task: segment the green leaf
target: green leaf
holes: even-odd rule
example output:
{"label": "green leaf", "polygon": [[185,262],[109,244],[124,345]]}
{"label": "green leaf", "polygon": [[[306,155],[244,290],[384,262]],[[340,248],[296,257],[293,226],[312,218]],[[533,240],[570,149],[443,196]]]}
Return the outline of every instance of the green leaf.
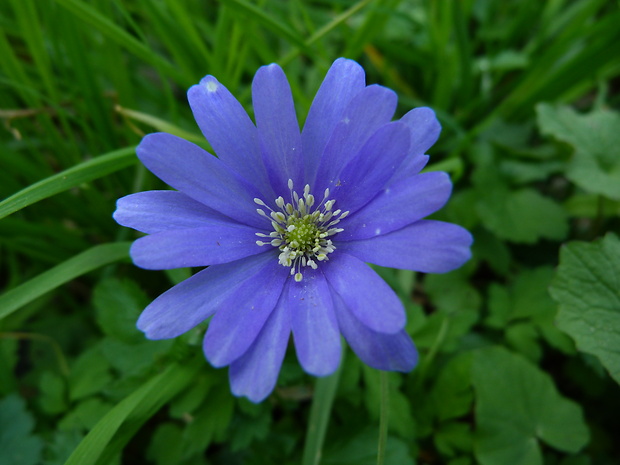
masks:
{"label": "green leaf", "polygon": [[472,358],[469,352],[465,352],[453,358],[443,367],[436,380],[429,394],[430,400],[434,409],[434,416],[440,421],[461,417],[466,414],[471,410],[473,402],[473,393],[470,382]]}
{"label": "green leaf", "polygon": [[164,404],[190,384],[203,364],[201,359],[200,364],[195,362],[181,365],[176,364],[169,366],[166,370],[152,378],[133,393],[118,404],[104,417],[97,424],[84,439],[69,458],[64,465],[104,465],[124,446],[140,427],[147,420]]}
{"label": "green leaf", "polygon": [[59,286],[68,282],[75,278],[100,267],[128,257],[130,242],[120,242],[116,243],[102,244],[91,248],[44,272],[38,276],[6,292],[0,296],[0,319],[4,318],[20,308]]}
{"label": "green leaf", "polygon": [[144,341],[144,335],[136,327],[136,322],[141,312],[149,302],[146,295],[134,281],[126,280],[121,281],[115,278],[108,278],[98,283],[93,292],[93,304],[96,310],[96,320],[100,327],[106,335],[126,343],[140,343]]}
{"label": "green leaf", "polygon": [[[415,422],[413,418],[411,405],[409,400],[399,388],[401,378],[399,374],[395,373],[388,373],[389,385],[389,430],[405,438],[410,437],[414,434],[415,426]],[[364,394],[364,398],[367,410],[373,418],[378,420],[380,416],[380,404],[379,400],[381,397],[380,372],[363,364],[362,371],[366,388]]]}
{"label": "green leaf", "polygon": [[600,360],[615,381],[620,383],[620,353],[618,349],[620,341],[620,241],[616,235],[609,233],[602,239],[592,243],[572,242],[562,248],[560,255],[560,265],[550,290],[552,296],[560,305],[557,321],[559,328],[575,340],[578,350],[594,355]]}
{"label": "green leaf", "polygon": [[5,217],[27,206],[79,185],[102,177],[131,165],[137,161],[135,154],[135,147],[129,147],[102,155],[61,172],[33,184],[0,202],[0,219]]}
{"label": "green leaf", "polygon": [[321,459],[323,452],[323,446],[327,429],[331,415],[332,406],[337,389],[344,361],[342,359],[340,365],[336,372],[329,376],[317,379],[311,409],[309,423],[306,434],[302,459],[302,465],[318,465]]}
{"label": "green leaf", "polygon": [[[368,428],[363,431],[344,443],[339,443],[326,452],[325,457],[321,460],[321,464],[326,465],[376,465],[377,461],[377,432],[376,428]],[[408,444],[396,438],[388,437],[387,441],[384,465],[414,465],[414,459],[410,456]]]}
{"label": "green leaf", "polygon": [[573,453],[578,452],[588,441],[589,435],[580,406],[574,402],[561,396],[558,392],[551,377],[522,357],[499,347],[494,347],[479,350],[475,353],[472,368],[472,380],[476,394],[476,442],[475,453],[478,460],[482,465],[510,464],[515,465],[542,465],[543,461],[539,441],[543,441],[548,445],[562,451]]}
{"label": "green leaf", "polygon": [[473,447],[473,435],[470,424],[459,422],[448,422],[441,425],[434,435],[435,444],[437,448],[444,456],[453,457],[460,453],[467,453],[472,451]]}
{"label": "green leaf", "polygon": [[[58,424],[58,428],[62,431],[86,431],[92,429],[103,416],[109,412],[113,406],[95,397],[91,397],[77,404],[77,406],[66,415],[62,419]],[[75,444],[73,449],[79,444]]]}
{"label": "green leaf", "polygon": [[547,197],[543,196],[533,189],[526,188],[515,191],[511,191],[500,189],[493,193],[489,192],[481,197],[477,205],[477,212],[487,228],[502,238],[519,243],[534,243],[541,238],[560,240],[564,239],[568,231],[567,215],[560,205]]}
{"label": "green leaf", "polygon": [[568,166],[566,173],[567,177],[576,184],[589,192],[600,194],[620,201],[620,159],[617,155],[617,150],[620,145],[620,114],[609,110],[599,109],[584,115],[579,114],[569,107],[553,107],[547,104],[540,104],[536,107],[538,115],[538,124],[542,133],[551,135],[558,139],[571,145],[574,149],[574,155]]}
{"label": "green leaf", "polygon": [[179,82],[184,82],[183,76],[175,66],[125,30],[108,18],[103,15],[90,5],[77,0],[57,0],[55,1],[68,10],[78,18],[80,22],[98,31],[105,36],[109,38],[139,58],[156,67],[161,72],[173,77]]}
{"label": "green leaf", "polygon": [[173,423],[164,423],[159,425],[152,437],[147,452],[147,458],[158,465],[176,465],[180,463],[183,456],[183,442],[182,431],[180,427]]}
{"label": "green leaf", "polygon": [[40,395],[38,399],[38,403],[42,410],[49,414],[57,414],[62,412],[67,408],[65,380],[61,376],[51,371],[44,371],[41,376],[39,382],[39,387]]}
{"label": "green leaf", "polygon": [[98,392],[112,381],[110,366],[103,354],[102,349],[102,344],[100,343],[83,352],[72,367],[69,382],[70,400],[75,400],[82,399]]}
{"label": "green leaf", "polygon": [[25,401],[16,394],[11,394],[0,401],[0,463],[4,465],[35,465],[40,464],[43,441],[38,437],[31,434],[35,424],[33,417],[27,410]]}

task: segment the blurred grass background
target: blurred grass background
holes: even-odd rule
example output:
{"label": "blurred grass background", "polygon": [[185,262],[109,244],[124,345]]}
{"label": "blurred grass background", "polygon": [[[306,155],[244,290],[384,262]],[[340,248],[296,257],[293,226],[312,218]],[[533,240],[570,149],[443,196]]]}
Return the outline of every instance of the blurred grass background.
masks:
{"label": "blurred grass background", "polygon": [[[444,126],[441,139],[431,152],[431,169],[448,170],[456,184],[454,201],[442,216],[472,229],[476,237],[475,258],[465,270],[447,278],[416,279],[413,274],[382,271],[409,305],[410,328],[424,355],[420,372],[396,382],[408,417],[395,427],[392,463],[449,463],[457,465],[484,461],[474,449],[475,424],[471,397],[459,421],[469,428],[448,446],[438,441],[441,424],[423,417],[417,396],[426,392],[442,372],[429,361],[446,361],[486,340],[509,347],[552,375],[562,391],[582,404],[593,432],[588,452],[571,458],[545,449],[545,464],[619,463],[618,447],[603,404],[618,395],[617,387],[603,376],[589,386],[574,380],[601,370],[594,361],[576,355],[569,341],[552,343],[522,327],[508,334],[488,316],[495,310],[485,303],[494,286],[510,287],[539,275],[544,293],[562,241],[576,238],[590,240],[618,227],[619,199],[576,187],[566,175],[572,152],[569,144],[548,139],[539,104],[569,104],[581,113],[619,107],[620,9],[617,1],[601,0],[362,0],[305,1],[301,0],[5,0],[0,5],[0,217],[0,281],[6,292],[0,301],[0,394],[30,427],[22,431],[33,457],[7,464],[62,464],[89,430],[124,397],[143,388],[159,368],[169,368],[158,376],[187,379],[157,401],[145,394],[150,403],[130,426],[117,431],[101,457],[73,459],[75,463],[157,463],[297,463],[308,416],[307,393],[313,384],[290,362],[283,372],[283,388],[270,403],[258,407],[230,399],[223,370],[215,371],[200,361],[192,362],[203,371],[170,375],[171,361],[186,360],[196,351],[196,334],[144,351],[139,369],[115,363],[129,346],[102,346],[102,340],[117,339],[128,345],[144,342],[133,333],[123,336],[145,303],[190,273],[187,269],[162,274],[135,269],[127,262],[127,242],[136,236],[110,219],[117,197],[162,186],[137,161],[132,150],[144,134],[158,130],[175,133],[208,147],[201,139],[185,97],[186,89],[208,73],[218,77],[250,112],[250,80],[259,65],[280,62],[288,75],[301,123],[324,75],[335,58],[343,56],[359,61],[366,70],[368,83],[384,84],[399,93],[398,117],[414,106],[431,106]],[[159,409],[195,383],[227,406],[213,417],[200,396],[168,415]],[[346,363],[335,408],[348,409],[338,396],[372,384],[353,361]],[[360,440],[353,425],[340,417],[331,430],[338,441]],[[177,455],[167,455],[155,445],[164,437],[184,445]],[[207,419],[188,434],[182,409]],[[376,419],[375,413],[358,392],[359,419]],[[513,195],[517,206],[514,218],[495,202]],[[230,433],[231,424],[254,429],[240,439]],[[348,462],[337,455],[324,463],[367,463],[363,457]],[[456,329],[446,337],[444,323],[456,318]],[[149,421],[120,456],[120,451],[145,421]],[[525,230],[505,231],[513,223]],[[243,455],[241,444],[256,452]],[[118,311],[120,323],[108,314]]]}

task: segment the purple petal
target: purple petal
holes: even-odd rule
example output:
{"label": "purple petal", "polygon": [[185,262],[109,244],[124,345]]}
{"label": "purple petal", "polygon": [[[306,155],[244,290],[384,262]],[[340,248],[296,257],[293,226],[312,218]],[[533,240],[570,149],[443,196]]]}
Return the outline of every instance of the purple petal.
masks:
{"label": "purple petal", "polygon": [[333,189],[337,181],[337,177],[350,160],[354,158],[369,138],[373,134],[382,126],[390,121],[396,108],[397,100],[396,94],[389,89],[376,85],[372,85],[363,89],[351,100],[331,135],[320,160],[315,181],[308,177],[309,181],[314,193],[321,193],[327,188]]}
{"label": "purple petal", "polygon": [[321,263],[321,268],[334,291],[338,293],[355,317],[371,330],[383,333],[393,334],[402,330],[406,322],[406,317],[403,305],[392,289],[367,265],[354,256],[341,252],[340,249],[329,255],[330,261]]}
{"label": "purple petal", "polygon": [[210,322],[204,341],[203,348],[206,357],[214,367],[220,367],[228,365],[245,353],[255,339],[279,300],[285,282],[288,276],[288,269],[282,267],[275,259],[263,268],[260,273],[253,278],[248,280],[224,301],[220,304],[220,308]]}
{"label": "purple petal", "polygon": [[290,87],[283,70],[276,64],[260,67],[255,76],[252,85],[252,92],[253,104],[263,158],[264,163],[272,185],[277,194],[282,195],[288,192],[287,181],[291,178],[296,186],[303,186],[303,164],[301,138]]}
{"label": "purple petal", "polygon": [[410,136],[408,128],[401,123],[396,122],[387,124],[378,130],[366,143],[355,158],[349,162],[337,178],[336,186],[331,194],[331,198],[336,200],[336,207],[353,213],[373,199],[386,184],[400,165],[407,153],[410,142]]}
{"label": "purple petal", "polygon": [[333,373],[339,365],[341,354],[340,336],[329,288],[324,276],[319,272],[305,272],[302,282],[290,284],[289,303],[291,314],[291,322],[297,356],[301,365],[306,372],[316,376],[323,376]]}
{"label": "purple petal", "polygon": [[334,300],[339,326],[345,338],[352,349],[364,363],[373,368],[381,370],[406,372],[410,371],[416,366],[418,359],[418,353],[410,336],[403,330],[394,334],[379,333],[371,330],[359,321],[350,311],[339,296],[335,293]]}
{"label": "purple petal", "polygon": [[463,228],[454,224],[431,220],[421,220],[409,226],[391,233],[374,237],[369,239],[338,243],[338,249],[354,255],[364,261],[381,266],[405,269],[428,273],[444,273],[460,267],[471,257],[470,247],[473,241],[471,234]]}
{"label": "purple petal", "polygon": [[365,77],[364,70],[355,61],[342,58],[338,58],[331,66],[312,103],[302,133],[302,142],[305,166],[305,179],[314,179],[319,162],[328,141],[336,125],[342,118],[343,113],[353,97],[365,88]]}
{"label": "purple petal", "polygon": [[276,252],[261,254],[227,264],[211,266],[173,287],[157,298],[143,311],[138,320],[137,328],[146,333],[146,337],[150,339],[164,339],[177,337],[194,327],[214,314],[223,302],[248,280],[260,274],[266,265],[278,259]]}
{"label": "purple petal", "polygon": [[420,107],[410,111],[399,120],[408,125],[412,132],[410,155],[415,156],[424,154],[437,140],[441,131],[441,126],[438,121],[433,110],[426,107]]}
{"label": "purple petal", "polygon": [[230,364],[229,375],[232,393],[237,396],[245,396],[253,402],[260,402],[268,396],[275,387],[280,369],[285,355],[291,329],[290,314],[288,307],[288,290],[285,286],[279,302],[250,348],[239,358]]}
{"label": "purple petal", "polygon": [[442,172],[432,172],[418,175],[404,180],[385,188],[369,203],[357,212],[341,221],[337,226],[345,230],[337,235],[337,240],[344,241],[366,239],[400,229],[433,213],[443,207],[449,198],[451,193],[452,184],[447,174]]}
{"label": "purple petal", "polygon": [[113,217],[118,224],[149,234],[175,229],[181,229],[196,228],[228,222],[234,224],[231,220],[180,192],[170,190],[166,191],[149,191],[132,194],[119,199]]}
{"label": "purple petal", "polygon": [[215,265],[229,262],[267,251],[267,247],[261,247],[256,244],[256,229],[249,226],[222,223],[190,229],[168,230],[137,239],[132,245],[130,251],[131,258],[137,266],[147,269],[169,269],[199,266]]}
{"label": "purple petal", "polygon": [[273,195],[262,160],[256,128],[244,109],[234,96],[214,77],[209,75],[202,79],[199,84],[191,87],[188,92],[188,99],[195,118],[202,132],[220,159],[247,180],[251,182],[266,196],[270,199]]}
{"label": "purple petal", "polygon": [[429,155],[407,155],[390,180],[386,185],[391,185],[416,175],[425,167],[429,160]]}
{"label": "purple petal", "polygon": [[141,142],[137,149],[137,155],[147,168],[166,183],[207,206],[241,223],[257,227],[266,226],[265,220],[256,213],[256,205],[252,199],[261,196],[257,190],[222,162],[199,147],[178,137],[164,133],[148,134]]}

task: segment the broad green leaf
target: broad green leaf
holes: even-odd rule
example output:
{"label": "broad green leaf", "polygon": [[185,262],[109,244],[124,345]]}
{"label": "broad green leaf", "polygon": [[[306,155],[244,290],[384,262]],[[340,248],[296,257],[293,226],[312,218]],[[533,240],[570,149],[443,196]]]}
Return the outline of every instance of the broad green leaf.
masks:
{"label": "broad green leaf", "polygon": [[[146,372],[169,352],[174,342],[173,340],[157,340],[159,341],[148,340],[142,335],[142,340],[138,343],[128,343],[112,338],[105,338],[102,342],[102,352],[104,356],[113,368],[119,371],[124,377],[131,376],[141,375]],[[131,325],[135,327],[135,320]]]}
{"label": "broad green leaf", "polygon": [[49,414],[57,414],[62,412],[67,408],[66,395],[66,389],[65,382],[61,376],[54,372],[50,371],[44,371],[41,376],[39,382],[39,392],[38,403],[42,410]]}
{"label": "broad green leaf", "polygon": [[522,357],[499,347],[492,347],[476,351],[472,367],[472,380],[476,395],[476,440],[475,453],[478,460],[482,465],[508,464],[515,465],[543,465],[540,441],[554,448],[565,452],[576,453],[588,442],[589,435],[580,406],[571,400],[565,398],[558,393],[551,377]]}
{"label": "broad green leaf", "polygon": [[538,123],[542,133],[551,135],[558,139],[571,145],[574,149],[574,155],[568,166],[566,173],[567,177],[576,184],[589,192],[603,195],[616,200],[620,200],[620,157],[618,157],[618,147],[620,147],[620,114],[609,110],[596,110],[584,115],[579,114],[569,107],[553,107],[547,104],[540,104],[536,107],[538,115]]}
{"label": "broad green leaf", "polygon": [[93,304],[96,310],[96,320],[103,332],[113,338],[126,343],[140,343],[144,341],[144,335],[136,327],[136,322],[141,312],[149,302],[146,295],[134,281],[126,280],[121,281],[115,278],[108,278],[98,283],[93,292]]}
{"label": "broad green leaf", "polygon": [[39,465],[41,458],[41,453],[43,446],[43,441],[38,437],[32,434],[35,424],[33,417],[27,410],[25,401],[16,394],[11,394],[0,401],[0,463],[3,465]]}
{"label": "broad green leaf", "polygon": [[[93,428],[101,418],[109,412],[113,406],[96,397],[91,397],[78,403],[71,411],[62,418],[58,424],[58,429],[62,431],[87,431]],[[78,445],[76,443],[72,450]]]}
{"label": "broad green leaf", "polygon": [[240,451],[252,446],[251,445],[254,440],[263,440],[268,436],[272,422],[272,416],[270,411],[263,411],[263,414],[250,418],[244,416],[240,420],[235,422],[235,426],[232,432],[232,436],[230,439],[230,446],[232,451]]}
{"label": "broad green leaf", "polygon": [[533,189],[526,188],[517,191],[499,190],[494,193],[489,193],[479,199],[477,210],[486,227],[500,237],[517,243],[534,243],[541,238],[560,240],[564,239],[568,231],[567,216],[562,207],[548,197],[543,196]]}
{"label": "broad green leaf", "polygon": [[203,404],[196,412],[193,416],[193,420],[187,427],[184,433],[185,446],[184,451],[186,457],[190,457],[202,452],[208,447],[211,442],[216,442],[223,441],[227,430],[233,417],[235,399],[231,396],[225,373],[218,373],[219,381],[216,385],[211,388]]}
{"label": "broad green leaf", "polygon": [[150,418],[159,408],[191,383],[203,363],[192,363],[176,364],[169,366],[166,370],[149,380],[133,393],[118,404],[99,421],[70,456],[65,465],[102,465],[107,463],[129,440],[142,424]]}
{"label": "broad green leaf", "polygon": [[177,424],[171,423],[163,423],[158,426],[153,435],[146,454],[148,459],[158,465],[176,465],[180,463],[183,457],[183,434],[182,430]]}
{"label": "broad green leaf", "polygon": [[556,306],[548,293],[548,287],[553,276],[553,269],[549,267],[540,267],[533,269],[526,269],[521,272],[510,285],[506,287],[493,283],[490,288],[489,308],[490,314],[486,321],[488,325],[497,328],[502,328],[511,321],[527,319],[538,320],[555,314]]}
{"label": "broad green leaf", "polygon": [[[376,465],[377,461],[377,428],[367,428],[346,442],[337,444],[327,451],[321,461],[321,465]],[[393,437],[388,437],[387,441],[384,465],[414,465],[415,461],[410,455],[409,448],[406,442]]]}
{"label": "broad green leaf", "polygon": [[441,370],[432,388],[429,392],[429,398],[434,410],[433,417],[442,422],[449,419],[461,417],[466,414],[471,410],[473,402],[473,392],[471,388],[471,370],[472,358],[468,351],[451,359]]}
{"label": "broad green leaf", "polygon": [[7,198],[0,202],[0,218],[7,216],[29,205],[79,185],[102,177],[131,165],[137,161],[135,154],[135,147],[128,147],[92,159],[35,183]]}
{"label": "broad green leaf", "polygon": [[130,242],[119,242],[95,246],[48,270],[0,296],[0,320],[39,297],[77,277],[101,267],[128,257]]}
{"label": "broad green leaf", "polygon": [[69,380],[69,396],[71,401],[82,399],[100,391],[112,381],[112,375],[110,371],[110,365],[103,354],[102,347],[102,342],[83,352],[71,368]]}
{"label": "broad green leaf", "polygon": [[[415,426],[415,422],[413,418],[411,405],[409,400],[399,388],[400,380],[400,376],[395,373],[389,373],[389,412],[388,416],[389,420],[389,430],[404,438],[410,437],[414,434]],[[380,416],[380,400],[381,396],[380,375],[379,371],[364,365],[363,364],[362,369],[365,385],[364,398],[367,410],[374,419],[378,420]]]}
{"label": "broad green leaf", "polygon": [[465,309],[470,309],[477,310],[481,307],[482,301],[480,294],[469,282],[468,277],[469,271],[466,266],[459,269],[448,273],[440,274],[430,274],[425,277],[424,284],[424,288],[430,298],[432,303],[438,308],[451,311],[457,311]]}
{"label": "broad green leaf", "polygon": [[560,264],[550,290],[552,296],[560,305],[557,321],[559,328],[575,340],[578,350],[594,355],[599,358],[614,380],[620,384],[620,318],[620,241],[616,235],[609,233],[602,239],[592,243],[572,242],[562,248],[560,255]]}
{"label": "broad green leaf", "polygon": [[434,441],[437,448],[444,456],[453,457],[461,453],[470,453],[473,448],[473,433],[470,424],[459,422],[446,422],[439,427],[434,436]]}

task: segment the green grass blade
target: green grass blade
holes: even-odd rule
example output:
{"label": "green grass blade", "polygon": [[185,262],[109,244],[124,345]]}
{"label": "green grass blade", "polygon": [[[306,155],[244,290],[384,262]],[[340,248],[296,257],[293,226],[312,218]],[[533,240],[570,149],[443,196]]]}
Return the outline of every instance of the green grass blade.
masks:
{"label": "green grass blade", "polygon": [[288,40],[292,44],[304,50],[307,48],[303,38],[299,36],[296,32],[291,29],[283,22],[279,21],[259,7],[244,0],[222,0],[224,4],[240,12],[249,16],[264,26],[283,38]]}
{"label": "green grass blade", "polygon": [[197,371],[201,366],[197,363],[181,365],[177,364],[171,365],[164,371],[151,379],[109,411],[94,427],[78,446],[64,465],[91,465],[107,463],[114,457],[142,425],[165,404],[186,387],[193,382]]}
{"label": "green grass blade", "polygon": [[340,366],[336,372],[329,376],[317,379],[311,409],[306,435],[302,461],[302,465],[319,465],[322,454],[322,450],[326,432],[331,414],[331,410],[336,392],[338,386],[344,360],[341,360]]}
{"label": "green grass blade", "polygon": [[119,242],[99,245],[85,251],[46,271],[0,296],[0,319],[4,318],[30,302],[52,290],[80,276],[103,266],[128,257],[130,242]]}
{"label": "green grass blade", "polygon": [[107,37],[125,48],[131,53],[156,67],[167,75],[174,78],[179,84],[186,84],[186,79],[173,64],[154,52],[141,42],[125,30],[115,24],[88,4],[79,0],[57,0],[55,1],[71,12],[82,21],[98,30]]}
{"label": "green grass blade", "polygon": [[128,166],[136,162],[135,147],[127,147],[95,158],[33,184],[0,202],[0,219],[36,202],[82,184],[104,176]]}

